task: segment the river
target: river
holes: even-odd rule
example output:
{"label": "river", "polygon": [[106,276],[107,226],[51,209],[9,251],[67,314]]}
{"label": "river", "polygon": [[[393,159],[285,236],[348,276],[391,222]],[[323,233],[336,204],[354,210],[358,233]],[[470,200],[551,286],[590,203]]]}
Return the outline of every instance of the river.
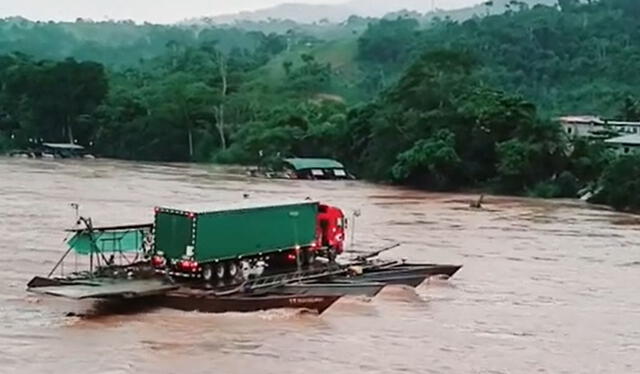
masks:
{"label": "river", "polygon": [[[135,163],[104,160],[71,161],[0,159],[0,373],[252,373],[640,373],[640,218],[572,201],[550,201],[496,197],[487,197],[484,210],[469,209],[469,200],[476,196],[437,194],[358,182],[279,181],[248,179],[236,170],[200,165]],[[416,290],[390,287],[373,300],[343,299],[321,316],[290,311],[214,315],[158,310],[141,314],[87,318],[65,317],[66,312],[83,304],[27,294],[24,286],[33,275],[47,273],[63,251],[64,229],[73,224],[74,214],[69,203],[80,203],[81,213],[92,217],[97,225],[150,222],[155,204],[238,201],[247,192],[251,198],[278,200],[311,197],[343,208],[349,215],[360,209],[361,215],[355,222],[354,249],[376,249],[398,241],[404,245],[388,255],[416,261],[464,264],[464,268],[450,281],[429,281]]]}

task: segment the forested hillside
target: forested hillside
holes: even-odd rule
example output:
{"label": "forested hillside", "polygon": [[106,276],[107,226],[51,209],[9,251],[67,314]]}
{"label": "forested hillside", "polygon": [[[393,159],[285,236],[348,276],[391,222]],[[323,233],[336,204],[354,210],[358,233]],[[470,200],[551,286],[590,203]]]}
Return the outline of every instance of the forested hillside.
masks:
{"label": "forested hillside", "polygon": [[622,172],[629,161],[615,158],[602,144],[580,141],[571,145],[557,124],[549,120],[555,114],[588,113],[637,119],[640,79],[635,73],[640,64],[640,4],[635,0],[605,0],[582,4],[578,1],[562,0],[559,7],[513,5],[505,14],[473,19],[460,23],[444,19],[425,25],[412,18],[373,20],[354,18],[341,27],[354,30],[330,39],[293,29],[283,34],[228,29],[119,24],[15,24],[5,20],[0,49],[6,52],[0,59],[0,148],[28,147],[39,140],[80,142],[102,156],[139,160],[218,162],[252,164],[290,155],[337,157],[363,177],[436,189],[478,188],[546,196],[573,196],[584,187],[598,191],[597,199],[622,209],[639,206],[625,195],[640,193],[636,183],[624,184],[625,178],[638,178],[635,168]]}
{"label": "forested hillside", "polygon": [[33,22],[18,18],[0,20],[0,53],[8,53],[19,52],[40,59],[62,60],[70,57],[79,60],[99,62],[113,68],[136,67],[147,60],[155,58],[177,49],[215,43],[218,48],[226,52],[234,50],[253,50],[258,46],[265,35],[261,33],[254,33],[234,28],[226,28],[187,26],[168,26],[148,24],[138,25],[130,21],[114,22],[96,22],[79,20],[74,23]]}
{"label": "forested hillside", "polygon": [[640,77],[633,73],[640,64],[640,2],[621,0],[594,1],[589,5],[580,5],[578,1],[565,0],[557,7],[537,6],[529,10],[516,7],[503,15],[476,18],[460,23],[444,20],[437,21],[422,31],[415,21],[388,21],[372,24],[360,40],[360,57],[386,68],[413,59],[426,51],[445,48],[468,52],[481,65],[480,73],[484,82],[509,92],[520,94],[537,104],[545,114],[580,113],[595,113],[613,116],[619,104],[628,94],[635,94],[640,83]]}

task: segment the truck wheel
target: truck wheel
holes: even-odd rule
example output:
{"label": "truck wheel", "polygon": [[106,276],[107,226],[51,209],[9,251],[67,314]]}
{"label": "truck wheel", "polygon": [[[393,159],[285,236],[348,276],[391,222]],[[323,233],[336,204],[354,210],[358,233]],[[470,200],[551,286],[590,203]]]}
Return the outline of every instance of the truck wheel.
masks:
{"label": "truck wheel", "polygon": [[304,254],[304,256],[303,265],[308,266],[313,265],[316,259],[316,252],[313,250],[309,249],[305,249]]}
{"label": "truck wheel", "polygon": [[215,274],[217,279],[220,280],[224,278],[225,274],[226,273],[224,264],[220,263],[217,263],[215,266]]}
{"label": "truck wheel", "polygon": [[230,279],[234,279],[238,274],[239,271],[237,262],[233,261],[232,261],[228,263],[227,273]]}
{"label": "truck wheel", "polygon": [[331,248],[327,249],[327,257],[330,263],[335,263],[337,255],[337,254],[334,248]]}
{"label": "truck wheel", "polygon": [[202,270],[202,276],[205,282],[210,282],[212,281],[214,277],[214,273],[213,266],[210,264],[204,264]]}

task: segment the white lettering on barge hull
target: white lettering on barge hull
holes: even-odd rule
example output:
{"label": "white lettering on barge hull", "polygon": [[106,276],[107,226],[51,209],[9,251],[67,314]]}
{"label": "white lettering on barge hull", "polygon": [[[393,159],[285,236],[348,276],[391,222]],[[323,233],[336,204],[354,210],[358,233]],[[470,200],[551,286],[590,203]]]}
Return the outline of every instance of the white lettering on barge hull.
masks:
{"label": "white lettering on barge hull", "polygon": [[294,305],[299,304],[314,303],[323,302],[324,300],[323,298],[315,297],[301,298],[297,297],[299,298],[290,298],[288,303]]}

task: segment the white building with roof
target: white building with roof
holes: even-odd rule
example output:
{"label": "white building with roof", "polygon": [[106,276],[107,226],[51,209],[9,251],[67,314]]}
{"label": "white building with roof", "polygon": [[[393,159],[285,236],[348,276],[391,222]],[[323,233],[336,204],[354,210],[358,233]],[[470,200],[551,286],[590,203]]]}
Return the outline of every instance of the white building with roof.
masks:
{"label": "white building with roof", "polygon": [[621,136],[605,140],[605,143],[609,146],[615,149],[619,155],[625,155],[630,154],[636,152],[640,150],[640,134],[631,134],[627,135]]}
{"label": "white building with roof", "polygon": [[605,120],[596,116],[563,116],[556,119],[562,126],[566,134],[571,137],[611,138],[612,136],[626,134],[640,134],[640,122]]}

